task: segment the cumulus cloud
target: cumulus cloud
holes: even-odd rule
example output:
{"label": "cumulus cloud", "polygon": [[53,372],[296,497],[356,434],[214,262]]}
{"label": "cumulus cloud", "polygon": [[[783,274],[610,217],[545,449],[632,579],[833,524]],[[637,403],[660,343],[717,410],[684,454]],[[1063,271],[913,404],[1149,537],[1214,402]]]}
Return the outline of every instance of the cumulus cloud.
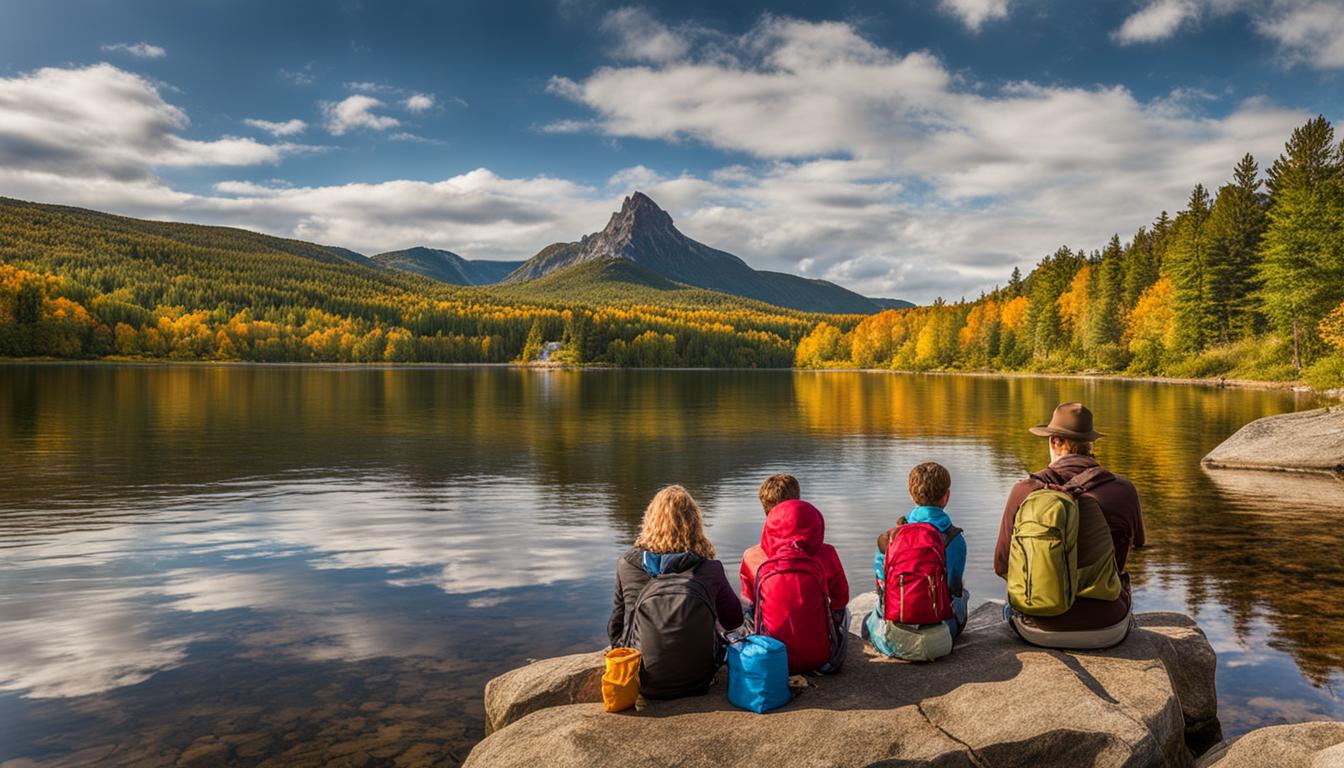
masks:
{"label": "cumulus cloud", "polygon": [[306,130],[308,123],[299,119],[292,119],[285,121],[270,121],[262,119],[249,118],[242,121],[247,125],[266,132],[276,137],[281,137],[297,135]]}
{"label": "cumulus cloud", "polygon": [[940,0],[939,9],[945,13],[955,16],[961,20],[971,31],[978,32],[986,21],[1007,18],[1008,12],[1009,0]]}
{"label": "cumulus cloud", "polygon": [[1121,44],[1149,43],[1167,39],[1207,17],[1238,13],[1247,15],[1255,31],[1276,45],[1284,60],[1290,64],[1303,64],[1319,69],[1344,68],[1344,4],[1331,0],[1148,0],[1147,4],[1126,18],[1112,36]]}
{"label": "cumulus cloud", "polygon": [[364,129],[380,131],[399,126],[400,121],[390,116],[375,114],[372,110],[385,106],[383,102],[376,98],[358,92],[338,102],[327,102],[322,105],[326,129],[333,135],[340,136],[354,129]]}
{"label": "cumulus cloud", "polygon": [[1215,187],[1245,150],[1270,157],[1305,115],[1259,100],[1245,101],[1220,118],[1204,115],[1187,91],[1145,103],[1121,86],[1083,88],[1014,83],[994,88],[955,79],[938,58],[922,51],[904,54],[873,45],[848,24],[766,19],[726,56],[602,69],[579,81],[556,78],[549,91],[591,109],[599,132],[614,137],[693,141],[757,158],[758,164],[733,169],[732,178],[668,179],[651,186],[677,203],[687,233],[745,256],[759,268],[798,269],[871,292],[930,298],[938,292],[974,292],[1002,279],[1012,265],[1031,262],[1060,244],[1099,245],[1112,231],[1131,231],[1163,208],[1176,208],[1196,181]]}
{"label": "cumulus cloud", "polygon": [[648,10],[636,7],[624,7],[609,12],[603,18],[600,29],[612,39],[612,55],[619,59],[655,62],[666,62],[684,57],[689,52],[690,42],[686,33],[675,31],[660,21]]}
{"label": "cumulus cloud", "polygon": [[431,109],[435,104],[435,100],[432,95],[416,93],[404,99],[403,105],[407,110],[417,114]]}
{"label": "cumulus cloud", "polygon": [[1280,50],[1293,62],[1302,62],[1319,69],[1344,69],[1344,4],[1327,0],[1280,0],[1272,4],[1271,12],[1256,19],[1257,30],[1280,46]]}
{"label": "cumulus cloud", "polygon": [[46,68],[11,78],[0,78],[0,166],[7,175],[32,174],[78,179],[86,182],[143,180],[152,177],[155,167],[236,166],[276,162],[286,155],[306,148],[291,144],[263,144],[252,139],[226,136],[215,140],[191,140],[180,135],[189,122],[185,112],[163,100],[155,83],[105,63],[83,68]]}
{"label": "cumulus cloud", "polygon": [[[754,267],[799,272],[868,293],[916,300],[971,295],[1002,281],[1015,265],[1027,266],[1060,245],[1098,247],[1116,230],[1126,235],[1164,209],[1177,210],[1196,181],[1215,188],[1245,151],[1267,162],[1306,115],[1257,98],[1209,114],[1207,95],[1187,89],[1145,101],[1121,86],[1067,87],[1026,82],[992,85],[954,74],[931,53],[894,51],[871,43],[850,24],[769,18],[738,39],[723,38],[678,57],[603,67],[580,79],[554,78],[549,93],[574,103],[584,114],[541,129],[704,144],[732,154],[724,167],[704,174],[669,174],[634,164],[597,187],[544,176],[506,179],[485,168],[444,179],[316,186],[229,181],[206,193],[183,193],[153,175],[158,165],[267,162],[291,150],[240,138],[193,143],[179,137],[186,116],[163,101],[149,83],[111,67],[44,71],[0,83],[0,189],[11,195],[162,218],[240,226],[373,252],[414,245],[440,246],[478,258],[525,258],[547,244],[600,229],[624,193],[640,188],[669,210],[687,235],[745,257]],[[355,128],[403,134],[375,95],[356,93],[326,109],[326,126],[336,135]],[[71,71],[96,80],[58,100],[60,108],[44,105]],[[85,104],[114,100],[104,111]]]}
{"label": "cumulus cloud", "polygon": [[1197,18],[1200,10],[1198,4],[1193,0],[1155,0],[1140,10],[1127,17],[1115,35],[1116,40],[1122,44],[1151,42],[1168,38],[1176,34],[1181,25]]}
{"label": "cumulus cloud", "polygon": [[123,52],[137,58],[150,59],[158,59],[166,56],[166,50],[162,47],[143,42],[133,44],[123,43],[108,44],[101,46],[101,50],[108,52]]}

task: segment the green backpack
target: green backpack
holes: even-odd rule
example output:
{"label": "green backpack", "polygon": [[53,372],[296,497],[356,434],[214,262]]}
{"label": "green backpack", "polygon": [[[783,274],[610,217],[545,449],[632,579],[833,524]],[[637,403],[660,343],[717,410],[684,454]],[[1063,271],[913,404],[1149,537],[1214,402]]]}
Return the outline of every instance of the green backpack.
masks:
{"label": "green backpack", "polygon": [[1032,491],[1017,509],[1010,545],[1007,578],[1008,602],[1013,609],[1025,615],[1048,617],[1065,613],[1079,597],[1113,601],[1121,594],[1121,585],[1108,526],[1098,507],[1092,504],[1087,513],[1097,519],[1089,521],[1101,528],[1093,530],[1084,564],[1079,565],[1079,542],[1082,514],[1076,496],[1114,477],[1108,473],[1081,473],[1064,486],[1052,485]]}

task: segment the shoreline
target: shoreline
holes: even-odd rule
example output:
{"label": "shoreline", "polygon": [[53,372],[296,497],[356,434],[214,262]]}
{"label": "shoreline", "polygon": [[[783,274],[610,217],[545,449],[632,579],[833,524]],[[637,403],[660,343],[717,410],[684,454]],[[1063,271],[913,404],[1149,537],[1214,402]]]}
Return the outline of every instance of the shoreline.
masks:
{"label": "shoreline", "polygon": [[304,368],[322,369],[419,370],[479,368],[488,369],[519,369],[549,371],[644,371],[735,372],[748,371],[828,374],[842,373],[1018,379],[1061,379],[1134,383],[1144,383],[1294,392],[1344,400],[1344,389],[1317,390],[1300,380],[1278,381],[1232,378],[1197,378],[1135,375],[1118,373],[993,371],[922,371],[876,368],[796,368],[674,367],[624,368],[608,365],[490,363],[392,362],[340,362],[208,360],[185,360],[126,358],[103,358],[80,360],[52,358],[0,358],[0,368],[24,366],[82,366],[113,365],[147,367],[187,366],[191,367]]}

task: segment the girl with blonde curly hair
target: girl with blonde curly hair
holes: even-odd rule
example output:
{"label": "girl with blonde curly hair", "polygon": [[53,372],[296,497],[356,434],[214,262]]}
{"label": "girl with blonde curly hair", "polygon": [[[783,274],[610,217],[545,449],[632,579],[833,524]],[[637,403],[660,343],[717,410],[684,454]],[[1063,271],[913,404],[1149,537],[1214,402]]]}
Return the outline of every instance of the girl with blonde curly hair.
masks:
{"label": "girl with blonde curly hair", "polygon": [[618,559],[613,609],[607,631],[613,647],[632,647],[641,651],[641,694],[648,698],[669,698],[706,693],[723,659],[723,629],[742,625],[742,608],[705,533],[701,509],[688,492],[677,484],[660,489],[644,512],[641,530],[633,546]]}

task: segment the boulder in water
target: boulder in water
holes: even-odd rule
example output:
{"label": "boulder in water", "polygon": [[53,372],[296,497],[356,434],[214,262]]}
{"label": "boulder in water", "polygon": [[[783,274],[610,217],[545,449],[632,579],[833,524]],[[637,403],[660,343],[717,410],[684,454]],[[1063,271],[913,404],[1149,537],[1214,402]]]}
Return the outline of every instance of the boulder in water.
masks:
{"label": "boulder in water", "polygon": [[1344,722],[1330,722],[1326,721],[1273,726],[1257,729],[1237,738],[1218,744],[1198,761],[1197,768],[1260,768],[1265,765],[1280,768],[1344,768]]}
{"label": "boulder in water", "polygon": [[1203,458],[1203,464],[1210,468],[1258,469],[1329,474],[1344,478],[1344,407],[1331,407],[1265,417],[1247,424]]}

